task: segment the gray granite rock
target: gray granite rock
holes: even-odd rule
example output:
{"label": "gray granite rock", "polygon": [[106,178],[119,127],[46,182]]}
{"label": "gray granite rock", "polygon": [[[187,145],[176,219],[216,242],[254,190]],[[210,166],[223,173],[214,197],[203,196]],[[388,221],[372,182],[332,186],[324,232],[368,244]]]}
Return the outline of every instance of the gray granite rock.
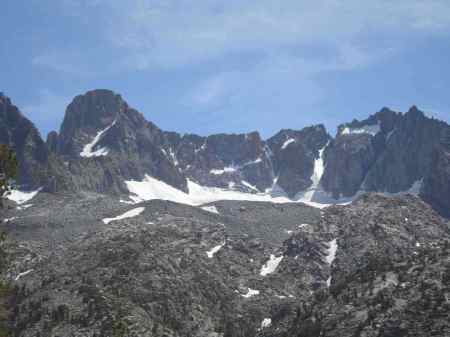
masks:
{"label": "gray granite rock", "polygon": [[21,113],[16,106],[14,106],[9,98],[0,93],[0,143],[8,144],[15,150],[19,164],[19,171],[18,184],[34,188],[44,185],[48,180],[48,153],[47,148],[35,126],[26,118]]}
{"label": "gray granite rock", "polygon": [[448,130],[446,134],[444,134],[441,144],[436,147],[432,156],[431,169],[429,173],[425,179],[423,188],[421,192],[421,196],[445,216],[450,217],[450,130]]}
{"label": "gray granite rock", "polygon": [[[392,111],[386,108],[362,121],[355,120],[340,126],[334,139],[329,136],[323,125],[308,127],[298,131],[286,129],[264,141],[257,131],[245,134],[218,134],[205,137],[189,134],[185,135],[161,130],[123,100],[121,96],[109,90],[94,90],[78,96],[69,105],[59,133],[51,132],[44,143],[32,123],[22,115],[5,96],[1,96],[0,141],[13,145],[17,149],[20,166],[20,184],[29,188],[44,187],[45,191],[60,192],[68,191],[77,192],[86,191],[116,195],[128,194],[125,180],[140,180],[149,175],[187,193],[187,181],[191,180],[201,185],[231,189],[249,193],[281,193],[293,198],[311,188],[322,189],[333,197],[353,197],[360,191],[374,191],[395,193],[415,188],[417,194],[423,182],[425,191],[422,196],[442,211],[447,208],[447,164],[445,150],[437,150],[442,137],[450,128],[448,124],[427,117],[414,106],[405,114]],[[324,172],[319,181],[313,181],[315,166],[320,158],[324,163]]]}

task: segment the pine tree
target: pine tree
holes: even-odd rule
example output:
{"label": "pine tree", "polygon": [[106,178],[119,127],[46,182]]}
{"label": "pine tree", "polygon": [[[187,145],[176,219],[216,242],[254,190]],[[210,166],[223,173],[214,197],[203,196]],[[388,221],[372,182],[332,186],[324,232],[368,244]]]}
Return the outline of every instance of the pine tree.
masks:
{"label": "pine tree", "polygon": [[17,161],[15,153],[11,150],[9,146],[4,144],[0,144],[0,207],[3,207],[3,200],[10,190],[12,185],[13,181],[17,174]]}
{"label": "pine tree", "polygon": [[[11,295],[11,289],[9,284],[3,280],[1,276],[7,265],[7,254],[4,247],[6,236],[4,232],[0,232],[0,337],[5,337],[9,336],[8,324],[10,312],[8,303]],[[17,160],[14,152],[6,145],[0,143],[0,208],[3,208],[3,200],[10,191],[14,179],[17,173]]]}

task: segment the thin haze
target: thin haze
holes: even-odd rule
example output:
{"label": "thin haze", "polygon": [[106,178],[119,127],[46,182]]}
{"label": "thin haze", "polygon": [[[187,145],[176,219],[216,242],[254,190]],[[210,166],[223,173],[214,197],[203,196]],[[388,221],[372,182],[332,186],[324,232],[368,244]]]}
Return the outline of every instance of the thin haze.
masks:
{"label": "thin haze", "polygon": [[414,103],[434,117],[448,121],[450,117],[450,67],[449,63],[450,1],[398,0],[394,1],[326,0],[305,1],[297,0],[224,1],[206,0],[3,0],[2,4],[0,26],[2,32],[0,89],[38,126],[44,136],[48,131],[59,128],[66,106],[74,96],[96,88],[109,88],[121,94],[127,101],[163,129],[203,134],[259,130],[265,138],[282,128],[299,128],[323,122],[332,132],[337,124],[356,118],[363,118],[385,106],[404,112]]}

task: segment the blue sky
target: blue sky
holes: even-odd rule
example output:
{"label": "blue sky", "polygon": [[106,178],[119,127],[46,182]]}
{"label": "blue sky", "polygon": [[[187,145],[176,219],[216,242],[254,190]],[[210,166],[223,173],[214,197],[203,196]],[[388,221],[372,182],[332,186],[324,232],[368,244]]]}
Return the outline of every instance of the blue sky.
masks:
{"label": "blue sky", "polygon": [[337,124],[356,118],[364,118],[385,106],[403,112],[414,104],[436,118],[450,121],[450,1],[396,0],[392,1],[330,0],[303,1],[299,0],[227,0],[2,0],[0,16],[0,29],[2,33],[0,48],[0,89],[37,125],[44,137],[48,131],[59,128],[65,108],[74,96],[96,88],[108,88],[120,93],[130,104],[163,129],[196,133],[203,135],[220,132],[243,132],[259,130],[265,138],[282,128],[301,128],[308,125],[322,123],[333,133]]}

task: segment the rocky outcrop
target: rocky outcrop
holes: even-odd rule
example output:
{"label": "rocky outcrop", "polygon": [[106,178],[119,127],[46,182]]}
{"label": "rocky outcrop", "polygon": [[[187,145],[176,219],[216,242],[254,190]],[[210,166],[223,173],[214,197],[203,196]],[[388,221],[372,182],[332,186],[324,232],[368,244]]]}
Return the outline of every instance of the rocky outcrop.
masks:
{"label": "rocky outcrop", "polygon": [[445,216],[450,217],[450,129],[443,136],[441,144],[435,148],[432,158],[430,171],[424,182],[423,188],[421,192],[421,196]]}
{"label": "rocky outcrop", "polygon": [[264,141],[256,131],[248,134],[220,134],[203,137],[192,135],[186,135],[182,137],[167,133],[168,137],[168,146],[164,149],[184,174],[191,179],[203,185],[243,190],[252,193],[264,190],[272,186],[273,178],[271,163],[267,155]]}
{"label": "rocky outcrop", "polygon": [[370,168],[374,163],[377,156],[374,144],[373,135],[365,133],[359,134],[338,134],[336,138],[330,144],[325,151],[325,160],[326,164],[324,173],[321,180],[321,184],[324,189],[332,194],[334,198],[347,197],[354,196],[361,186]]}
{"label": "rocky outcrop", "polygon": [[442,133],[449,129],[449,125],[441,121],[428,118],[414,106],[405,114],[394,112],[386,108],[363,121],[357,121],[339,126],[337,135],[325,152],[326,167],[322,181],[322,186],[337,198],[341,196],[353,196],[358,190],[395,193],[408,190],[429,175],[432,168],[432,153],[440,141]]}
{"label": "rocky outcrop", "polygon": [[[450,233],[449,223],[442,219],[426,204],[414,196],[388,197],[376,194],[369,194],[361,197],[347,207],[337,206],[327,209],[320,224],[309,227],[310,231],[297,232],[285,243],[288,256],[294,256],[290,263],[294,264],[303,254],[308,254],[308,259],[323,260],[329,262],[322,265],[322,276],[317,273],[316,282],[322,277],[325,287],[318,285],[312,295],[293,308],[272,310],[271,326],[264,329],[257,336],[305,336],[309,337],[330,336],[352,337],[357,336],[424,336],[428,335],[445,336],[450,333],[450,325],[447,318],[450,308],[447,298],[450,293],[449,283]],[[320,249],[320,241],[325,241],[326,251]],[[293,270],[282,270],[287,277]]]}
{"label": "rocky outcrop", "polygon": [[166,155],[163,149],[165,140],[163,132],[153,124],[145,120],[142,114],[131,108],[120,96],[108,90],[95,90],[76,97],[68,107],[60,132],[57,137],[53,134],[50,138],[49,145],[56,149],[56,153],[67,162],[68,179],[72,180],[78,190],[86,190],[117,193],[126,192],[124,181],[129,180],[141,180],[148,174],[186,192],[187,187],[185,178]]}
{"label": "rocky outcrop", "polygon": [[[4,228],[20,245],[10,247],[12,259],[8,274],[14,286],[11,322],[16,336],[52,336],[56,335],[103,336],[228,336],[232,337],[265,336],[337,336],[350,337],[358,335],[390,336],[394,333],[404,336],[426,336],[428,332],[445,337],[450,331],[448,320],[450,225],[421,200],[413,196],[387,197],[377,194],[364,195],[348,206],[334,206],[321,211],[301,204],[280,204],[225,201],[214,203],[217,213],[194,207],[159,200],[133,205],[121,204],[109,196],[88,194],[75,195],[58,195],[41,193],[24,209],[7,211]],[[135,216],[123,217],[131,211]]]}
{"label": "rocky outcrop", "polygon": [[23,116],[16,106],[14,106],[9,98],[0,93],[0,143],[7,144],[15,150],[19,164],[19,169],[18,184],[25,188],[35,188],[43,186],[47,183],[49,174],[47,165],[48,163],[48,153],[47,148],[34,124]]}
{"label": "rocky outcrop", "polygon": [[[314,224],[320,220],[320,210],[296,204],[274,205],[269,203],[221,202],[216,205],[223,215],[209,212],[195,207],[157,200],[132,206],[119,203],[111,197],[90,194],[74,195],[56,195],[41,193],[33,201],[33,206],[7,214],[9,219],[5,224],[10,236],[22,243],[11,252],[14,257],[10,273],[17,287],[14,298],[14,331],[17,336],[39,335],[44,336],[57,335],[114,336],[120,332],[125,336],[255,336],[263,319],[270,316],[270,307],[293,303],[296,297],[309,292],[309,281],[297,291],[292,282],[294,277],[284,280],[271,273],[262,277],[261,268],[271,258],[271,254],[283,254],[279,248],[282,241],[289,237],[288,230],[295,230],[299,221]],[[142,212],[133,217],[115,220],[105,224],[102,219],[115,217],[137,208],[142,208]],[[304,265],[319,270],[313,260]]]}
{"label": "rocky outcrop", "polygon": [[305,190],[313,184],[312,177],[314,173],[314,162],[320,157],[320,151],[324,149],[331,139],[323,125],[318,125],[305,128],[299,131],[291,130],[282,130],[267,141],[267,143],[271,151],[274,173],[276,177],[276,184],[280,187],[292,198],[298,193]]}

